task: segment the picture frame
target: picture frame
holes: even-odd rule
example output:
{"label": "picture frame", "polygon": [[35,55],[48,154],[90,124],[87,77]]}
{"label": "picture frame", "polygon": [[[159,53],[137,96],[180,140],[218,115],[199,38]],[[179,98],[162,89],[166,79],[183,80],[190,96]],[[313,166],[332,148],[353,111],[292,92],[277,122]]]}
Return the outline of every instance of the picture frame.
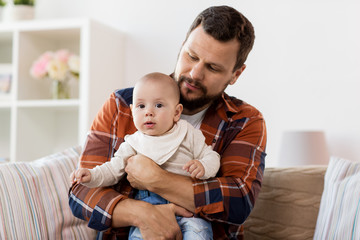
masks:
{"label": "picture frame", "polygon": [[10,64],[0,64],[0,100],[6,100],[10,98],[12,86],[12,65]]}

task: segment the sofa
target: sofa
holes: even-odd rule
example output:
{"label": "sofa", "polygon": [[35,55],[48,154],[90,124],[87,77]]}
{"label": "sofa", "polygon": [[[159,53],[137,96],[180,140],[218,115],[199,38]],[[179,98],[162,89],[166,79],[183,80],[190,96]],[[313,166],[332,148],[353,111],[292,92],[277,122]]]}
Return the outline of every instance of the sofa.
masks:
{"label": "sofa", "polygon": [[360,162],[352,161],[345,159],[332,156],[327,166],[307,166],[288,168],[266,168],[264,175],[262,188],[255,205],[250,215],[244,223],[244,232],[246,240],[258,239],[265,240],[282,240],[280,239],[293,240],[317,239],[326,240],[331,239],[342,240],[355,239],[360,240]]}
{"label": "sofa", "polygon": [[37,239],[41,240],[46,239],[95,239],[97,235],[95,231],[87,227],[86,222],[76,218],[72,214],[68,204],[68,191],[70,187],[69,174],[76,168],[81,148],[79,147],[73,147],[31,162],[24,162],[4,163],[0,164],[0,180],[1,184],[0,193],[0,240],[27,239]]}
{"label": "sofa", "polygon": [[[360,162],[353,162],[338,158],[330,159],[329,166],[311,166],[288,168],[266,168],[262,188],[253,210],[244,224],[245,232],[245,239],[262,239],[266,240],[275,239],[360,239]],[[78,163],[81,147],[73,147],[31,162],[24,162],[4,163],[0,164],[0,239],[96,239],[96,232],[88,227],[86,222],[74,217],[68,205],[68,191],[70,186],[69,175]]]}

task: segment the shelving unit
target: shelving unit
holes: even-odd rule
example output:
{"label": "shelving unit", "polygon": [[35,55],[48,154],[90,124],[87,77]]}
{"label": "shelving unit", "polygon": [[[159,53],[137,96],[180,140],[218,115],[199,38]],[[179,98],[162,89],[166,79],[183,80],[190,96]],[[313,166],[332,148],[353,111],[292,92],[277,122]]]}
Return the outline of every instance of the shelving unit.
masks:
{"label": "shelving unit", "polygon": [[[60,19],[56,20],[38,20],[0,24],[0,66],[11,66],[12,79],[10,92],[0,97],[0,160],[13,161],[31,161],[71,146],[83,145],[92,121],[104,102],[114,90],[122,87],[123,71],[123,35],[118,31],[91,19]],[[33,79],[29,73],[30,68],[35,59],[46,51],[54,51],[65,48],[80,56],[81,62],[81,71],[79,81],[72,81],[71,99],[62,100],[54,100],[50,98],[50,81]]]}

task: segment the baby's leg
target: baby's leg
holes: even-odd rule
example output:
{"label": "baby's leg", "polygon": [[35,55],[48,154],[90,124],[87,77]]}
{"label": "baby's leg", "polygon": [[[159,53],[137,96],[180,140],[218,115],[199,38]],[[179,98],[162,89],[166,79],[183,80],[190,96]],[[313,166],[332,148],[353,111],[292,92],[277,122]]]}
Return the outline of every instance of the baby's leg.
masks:
{"label": "baby's leg", "polygon": [[[156,194],[148,191],[146,190],[139,190],[139,191],[135,197],[135,199],[144,201],[150,203],[154,205],[161,204],[165,204],[169,203],[167,200]],[[128,240],[138,240],[143,239],[141,234],[139,228],[133,227],[130,228],[129,236]]]}
{"label": "baby's leg", "polygon": [[139,228],[133,227],[131,227],[129,233],[129,238],[127,239],[132,240],[141,240],[143,239],[141,234]]}
{"label": "baby's leg", "polygon": [[213,239],[213,235],[211,223],[201,218],[194,218],[177,217],[179,225],[181,229],[183,236],[183,240],[211,240]]}

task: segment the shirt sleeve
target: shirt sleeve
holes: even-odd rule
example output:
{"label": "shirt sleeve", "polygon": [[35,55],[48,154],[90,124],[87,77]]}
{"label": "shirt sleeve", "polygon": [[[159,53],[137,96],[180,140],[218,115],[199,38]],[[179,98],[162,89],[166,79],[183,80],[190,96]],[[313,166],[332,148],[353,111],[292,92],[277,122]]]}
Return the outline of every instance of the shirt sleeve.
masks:
{"label": "shirt sleeve", "polygon": [[[113,93],[103,106],[94,120],[87,138],[80,160],[80,167],[91,169],[108,161],[113,157],[114,153],[122,142],[125,135],[134,133],[136,130],[132,122],[130,110],[126,102],[114,93]],[[111,187],[97,188],[89,188],[75,183],[71,188],[69,192],[69,205],[74,215],[79,218],[88,221],[88,227],[101,231],[109,229],[112,223],[112,215],[115,205],[120,201],[127,198],[132,188],[126,183]]]}
{"label": "shirt sleeve", "polygon": [[130,156],[136,155],[136,151],[126,142],[123,142],[119,148],[116,152],[114,157],[110,161],[106,162],[101,165],[99,165],[92,169],[90,169],[91,177],[90,182],[81,184],[85,186],[91,188],[98,187],[105,187],[114,185],[119,182],[122,177],[124,176],[125,172],[124,170],[125,166],[125,162]]}
{"label": "shirt sleeve", "polygon": [[260,115],[232,122],[227,128],[232,130],[222,136],[222,147],[220,148],[221,162],[220,169],[216,178],[203,181],[193,179],[194,197],[195,199],[196,213],[209,220],[229,223],[232,224],[242,224],[251,212],[260,189],[263,175],[265,154],[266,138],[266,129],[264,121],[260,113]]}

